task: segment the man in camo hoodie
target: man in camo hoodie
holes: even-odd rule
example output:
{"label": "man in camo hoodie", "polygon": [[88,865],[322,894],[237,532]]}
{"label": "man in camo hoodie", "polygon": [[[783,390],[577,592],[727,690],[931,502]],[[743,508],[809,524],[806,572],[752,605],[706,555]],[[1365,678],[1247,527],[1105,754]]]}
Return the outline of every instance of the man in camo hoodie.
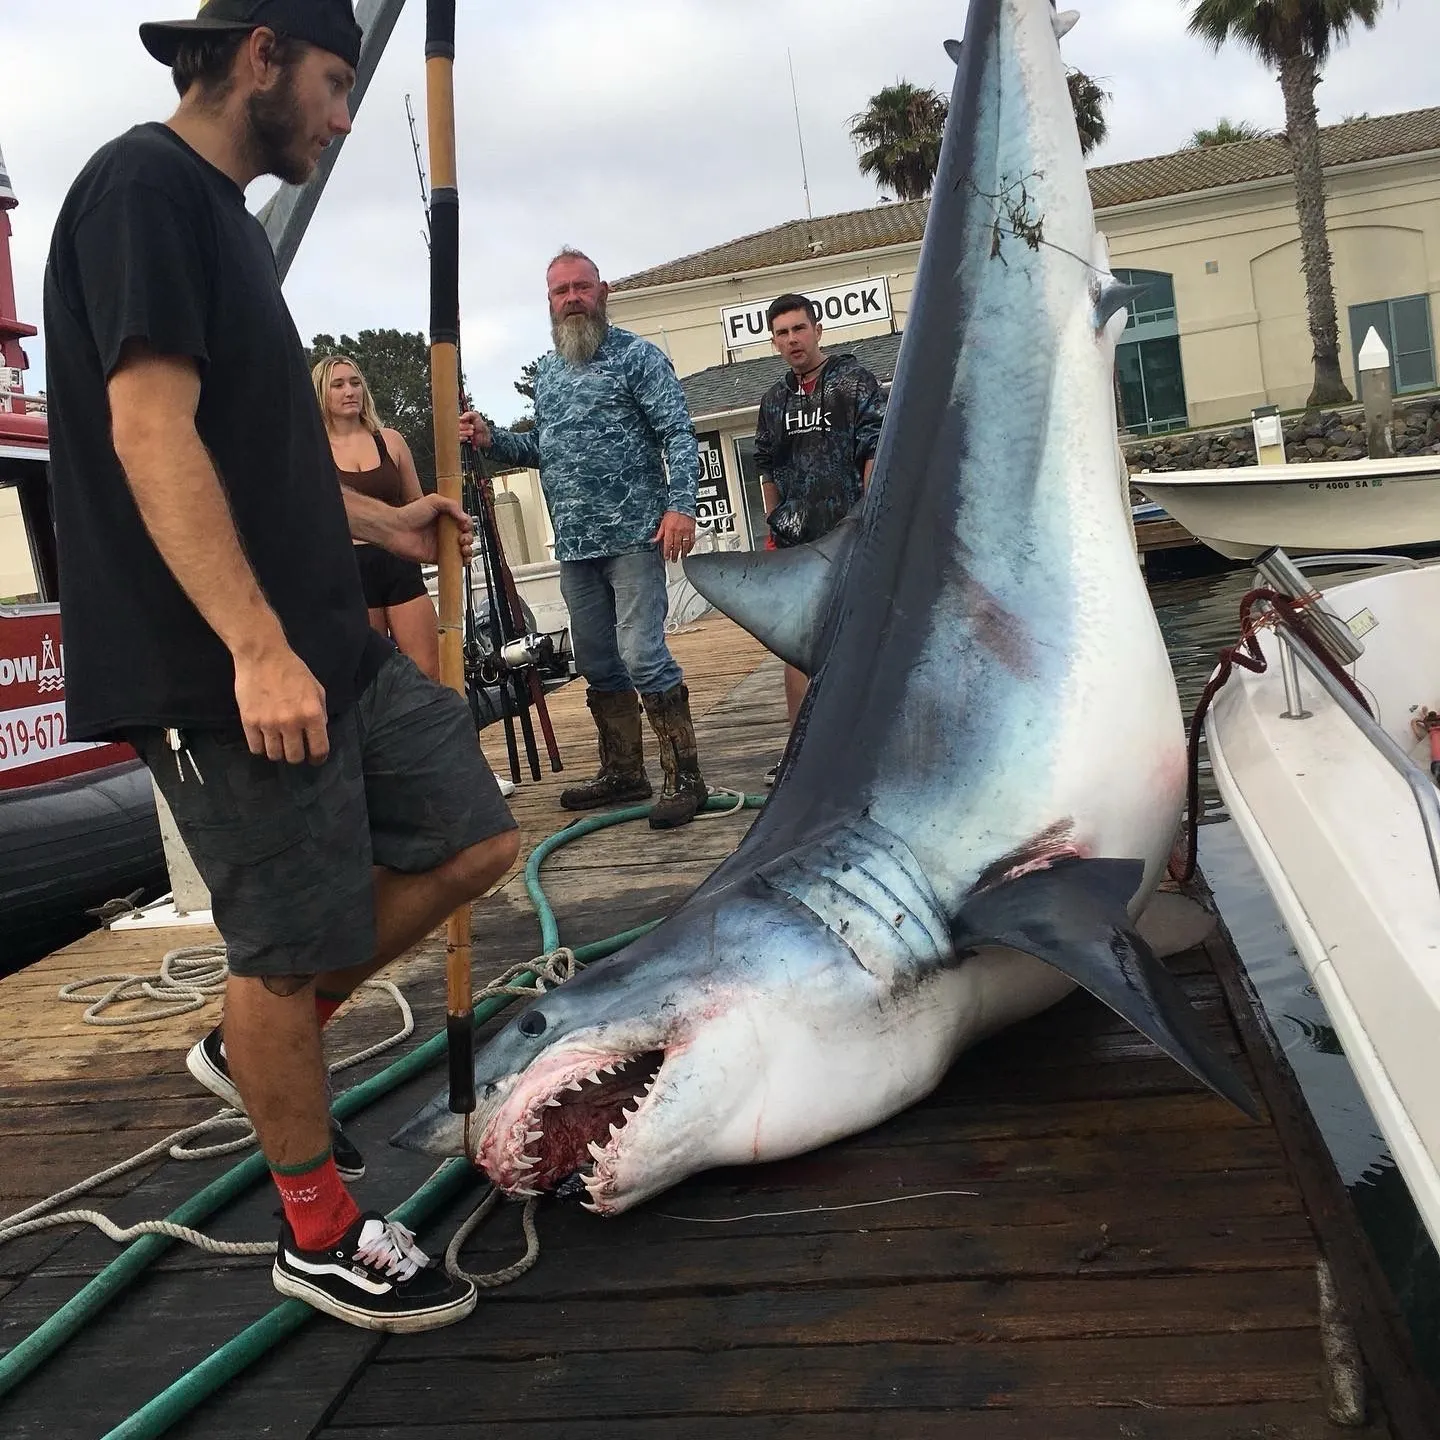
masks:
{"label": "man in camo hoodie", "polygon": [[590,257],[567,247],[547,267],[547,286],[555,350],[540,359],[535,377],[535,428],[524,433],[491,428],[475,411],[461,416],[461,434],[502,463],[538,468],[552,524],[577,667],[588,681],[587,702],[598,731],[599,772],[591,779],[561,792],[561,807],[578,811],[652,796],[644,766],[640,718],[641,701],[657,738],[665,784],[649,818],[653,829],[687,824],[707,800],[682,671],[667,648],[664,631],[667,603],[665,561],[682,559],[694,547],[698,449],[684,395],[669,359],[649,341],[607,323],[607,287]]}
{"label": "man in camo hoodie", "polygon": [[[836,526],[861,499],[870,478],[884,415],[884,402],[876,377],[848,354],[827,354],[819,347],[823,331],[811,300],[791,292],[779,297],[768,306],[767,319],[775,350],[786,359],[790,370],[762,396],[755,439],[755,461],[770,533],[766,548],[784,548],[816,541]],[[787,665],[785,675],[787,710],[793,727],[809,683],[801,672]],[[766,773],[766,784],[773,783],[778,766]]]}

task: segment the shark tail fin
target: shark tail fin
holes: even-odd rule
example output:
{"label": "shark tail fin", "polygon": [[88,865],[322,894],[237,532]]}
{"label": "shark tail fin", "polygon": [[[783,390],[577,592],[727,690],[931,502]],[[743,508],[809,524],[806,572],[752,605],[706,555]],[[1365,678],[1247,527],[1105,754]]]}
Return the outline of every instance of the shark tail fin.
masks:
{"label": "shark tail fin", "polygon": [[1136,859],[1065,860],[971,896],[952,923],[952,939],[958,953],[994,944],[1032,955],[1060,970],[1116,1011],[1193,1075],[1252,1118],[1259,1118],[1253,1098],[1233,1065],[1214,1045],[1181,989],[1131,923],[1126,906],[1139,887],[1144,866]]}
{"label": "shark tail fin", "polygon": [[685,575],[700,594],[749,632],[776,655],[807,675],[813,674],[820,658],[817,652],[828,608],[858,536],[860,524],[852,515],[815,543],[780,550],[693,555],[684,562]]}

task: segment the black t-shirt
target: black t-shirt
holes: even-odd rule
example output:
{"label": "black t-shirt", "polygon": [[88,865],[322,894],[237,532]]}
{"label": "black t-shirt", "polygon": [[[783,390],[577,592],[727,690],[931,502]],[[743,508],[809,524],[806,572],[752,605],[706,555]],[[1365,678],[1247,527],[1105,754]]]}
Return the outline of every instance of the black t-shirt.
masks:
{"label": "black t-shirt", "polygon": [[69,729],[76,738],[100,738],[134,725],[234,725],[238,718],[230,653],[183,592],[148,536],[112,444],[106,384],[127,339],[142,338],[157,353],[194,357],[202,376],[195,428],[216,465],[245,554],[291,645],[324,688],[332,716],[346,708],[382,658],[367,618],[341,493],[301,343],[283,298],[271,247],[238,186],[162,124],[144,124],[104,146],[81,171],[61,208],[47,265],[44,296],[52,486],[58,545]]}

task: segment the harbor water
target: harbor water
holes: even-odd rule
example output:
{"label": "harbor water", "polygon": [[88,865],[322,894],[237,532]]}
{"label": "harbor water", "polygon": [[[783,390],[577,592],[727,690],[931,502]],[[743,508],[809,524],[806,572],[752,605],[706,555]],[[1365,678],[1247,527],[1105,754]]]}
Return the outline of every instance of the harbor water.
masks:
{"label": "harbor water", "polygon": [[[1214,893],[1228,931],[1255,986],[1408,1323],[1419,1361],[1433,1382],[1440,1382],[1440,1263],[1403,1182],[1277,910],[1210,776],[1202,742],[1200,868]],[[1254,581],[1251,569],[1238,568],[1194,578],[1151,580],[1150,591],[1172,661],[1187,721],[1221,651],[1237,639],[1239,602]]]}

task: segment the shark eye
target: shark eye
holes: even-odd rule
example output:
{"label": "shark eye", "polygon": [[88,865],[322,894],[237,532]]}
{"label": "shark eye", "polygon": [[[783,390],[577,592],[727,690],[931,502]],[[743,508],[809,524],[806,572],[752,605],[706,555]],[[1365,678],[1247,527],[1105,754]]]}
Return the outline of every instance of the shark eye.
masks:
{"label": "shark eye", "polygon": [[547,1027],[547,1020],[543,1013],[536,1011],[531,1011],[524,1015],[517,1024],[521,1033],[529,1037],[536,1037],[544,1033]]}

